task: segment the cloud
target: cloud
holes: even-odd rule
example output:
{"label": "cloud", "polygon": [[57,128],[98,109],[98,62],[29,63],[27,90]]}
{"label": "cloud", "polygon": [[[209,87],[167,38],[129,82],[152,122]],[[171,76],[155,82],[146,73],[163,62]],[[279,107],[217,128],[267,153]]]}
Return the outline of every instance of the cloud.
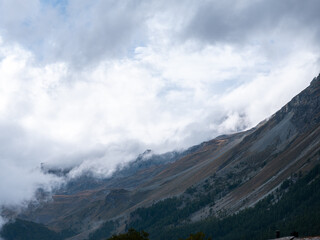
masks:
{"label": "cloud", "polygon": [[42,188],[48,191],[52,191],[48,186],[58,186],[59,180],[51,176],[47,176],[40,172],[39,169],[22,168],[21,166],[13,166],[15,165],[7,162],[11,161],[7,159],[1,159],[1,181],[0,188],[2,192],[1,204],[7,206],[15,206],[19,205],[24,202],[34,198],[35,191],[39,188]]}
{"label": "cloud", "polygon": [[137,42],[142,42],[144,38],[145,21],[147,11],[143,11],[145,6],[145,1],[116,1],[112,0],[81,1],[74,0],[66,1],[45,1],[33,0],[27,3],[19,0],[10,1],[2,0],[0,3],[0,27],[4,40],[10,42],[16,42],[25,46],[34,51],[35,56],[38,60],[47,62],[66,61],[77,67],[84,67],[95,63],[105,57],[116,57],[126,55],[132,50]]}
{"label": "cloud", "polygon": [[274,0],[270,1],[237,1],[229,0],[227,1],[200,1],[190,20],[186,25],[184,37],[189,37],[212,43],[222,42],[223,43],[229,42],[233,43],[250,44],[260,41],[264,38],[268,41],[273,39],[277,40],[277,34],[280,38],[285,34],[290,34],[293,38],[298,31],[302,34],[311,34],[319,37],[319,27],[320,18],[316,10],[320,7],[320,2],[313,0],[304,3],[298,0],[290,1],[278,1]]}
{"label": "cloud", "polygon": [[[68,168],[74,167],[70,174],[70,178],[89,172],[101,177],[107,176],[120,164],[130,161],[146,149],[151,149],[158,153],[185,148],[213,138],[220,134],[230,133],[252,127],[275,112],[306,86],[319,71],[318,31],[318,15],[313,14],[318,3],[312,1],[304,6],[295,1],[286,9],[284,3],[261,1],[220,2],[216,1],[190,1],[183,5],[177,1],[91,1],[30,1],[27,6],[24,1],[0,1],[0,144],[0,191],[8,193],[0,196],[0,205],[11,203],[17,205],[33,198],[35,190],[40,186],[49,190],[64,181],[41,172],[40,165],[43,161],[47,166]],[[303,34],[298,34],[303,25]]]}

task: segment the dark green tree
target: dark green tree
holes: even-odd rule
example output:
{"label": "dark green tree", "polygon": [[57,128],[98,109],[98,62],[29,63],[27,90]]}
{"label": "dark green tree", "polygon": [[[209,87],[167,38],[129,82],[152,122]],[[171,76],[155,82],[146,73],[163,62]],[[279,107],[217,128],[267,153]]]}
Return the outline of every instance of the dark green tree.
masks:
{"label": "dark green tree", "polygon": [[150,235],[146,232],[142,231],[139,232],[132,228],[130,228],[127,233],[120,234],[116,235],[114,235],[110,238],[106,239],[109,240],[149,240],[148,236]]}

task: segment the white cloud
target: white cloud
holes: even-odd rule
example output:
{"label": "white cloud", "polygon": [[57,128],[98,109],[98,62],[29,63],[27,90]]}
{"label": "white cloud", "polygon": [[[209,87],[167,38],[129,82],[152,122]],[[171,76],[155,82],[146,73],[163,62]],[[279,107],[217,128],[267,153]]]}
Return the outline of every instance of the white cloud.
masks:
{"label": "white cloud", "polygon": [[309,85],[311,79],[318,74],[317,55],[309,52],[297,52],[286,58],[285,63],[278,66],[274,66],[271,72],[258,74],[251,80],[232,91],[222,99],[221,105],[224,106],[234,112],[239,112],[244,114],[249,122],[250,127],[274,113],[288,102],[297,94]]}
{"label": "white cloud", "polygon": [[11,163],[12,160],[8,159],[1,159],[1,167],[0,188],[2,192],[1,200],[1,204],[8,206],[15,206],[20,204],[21,202],[28,201],[33,198],[36,190],[40,187],[51,192],[51,188],[48,186],[56,186],[59,184],[59,180],[51,176],[45,175],[41,173],[39,169],[32,169],[29,167],[21,167],[20,163]]}

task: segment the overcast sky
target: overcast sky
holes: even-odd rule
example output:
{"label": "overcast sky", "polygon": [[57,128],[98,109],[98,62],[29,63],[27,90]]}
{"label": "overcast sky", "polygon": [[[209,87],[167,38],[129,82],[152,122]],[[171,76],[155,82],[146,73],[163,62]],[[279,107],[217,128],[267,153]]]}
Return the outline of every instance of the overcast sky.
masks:
{"label": "overcast sky", "polygon": [[50,188],[61,180],[41,174],[40,162],[55,166],[78,166],[72,173],[74,177],[89,169],[101,177],[110,174],[116,165],[133,159],[147,148],[159,153],[188,147],[222,134],[243,130],[252,127],[272,114],[308,85],[320,70],[319,52],[320,32],[320,0],[255,0],[231,1],[187,0],[183,1],[163,0],[130,0],[0,0],[0,205],[17,205],[32,198],[35,189],[40,186]]}

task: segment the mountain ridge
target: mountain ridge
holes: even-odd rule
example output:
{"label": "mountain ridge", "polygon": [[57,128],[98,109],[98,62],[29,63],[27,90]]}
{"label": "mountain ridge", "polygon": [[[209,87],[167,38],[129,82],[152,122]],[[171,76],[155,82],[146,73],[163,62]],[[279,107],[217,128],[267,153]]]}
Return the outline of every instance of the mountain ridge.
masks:
{"label": "mountain ridge", "polygon": [[[198,208],[192,208],[185,217],[175,224],[181,224],[185,221],[195,222],[210,216],[222,217],[231,215],[243,209],[253,206],[259,201],[278,189],[283,182],[295,174],[306,174],[320,162],[320,75],[313,79],[309,86],[269,118],[253,128],[246,131],[229,135],[223,135],[190,148],[183,153],[171,152],[163,159],[157,155],[158,160],[153,163],[142,160],[143,155],[131,164],[132,169],[126,169],[119,176],[90,188],[83,186],[76,190],[70,186],[53,197],[53,201],[45,204],[35,209],[31,208],[18,217],[43,224],[56,231],[68,229],[78,233],[72,239],[85,239],[92,232],[99,228],[103,222],[113,220],[118,222],[118,227],[113,231],[121,231],[134,220],[130,214],[141,208],[149,207],[165,199],[178,198],[177,207],[183,209],[196,204]],[[146,151],[147,156],[152,152]]]}

